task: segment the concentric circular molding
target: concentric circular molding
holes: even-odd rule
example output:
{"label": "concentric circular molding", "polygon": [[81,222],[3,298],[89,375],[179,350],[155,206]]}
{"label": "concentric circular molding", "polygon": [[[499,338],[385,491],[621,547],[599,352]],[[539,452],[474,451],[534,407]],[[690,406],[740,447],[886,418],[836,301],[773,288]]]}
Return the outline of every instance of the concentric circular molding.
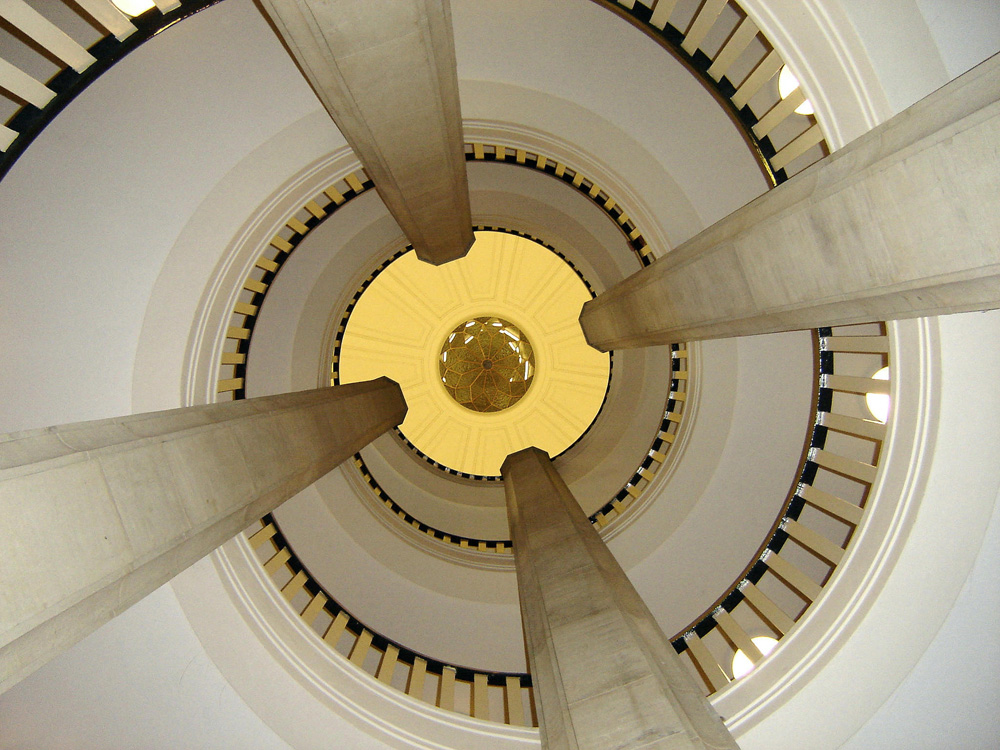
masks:
{"label": "concentric circular molding", "polygon": [[[258,313],[278,272],[305,237],[328,218],[374,186],[362,169],[358,168],[320,190],[291,213],[255,263],[232,310],[219,363],[216,392],[237,399],[245,397],[246,364]],[[641,266],[649,265],[656,256],[627,211],[596,182],[565,162],[531,150],[494,143],[473,142],[466,145],[466,160],[500,163],[539,171],[578,191],[611,220],[628,242]],[[683,343],[671,346],[670,388],[661,423],[639,466],[609,501],[589,518],[601,530],[633,511],[663,465],[676,438],[687,399],[688,351]],[[381,488],[359,454],[353,458],[361,476],[380,503],[385,505],[406,533],[417,532],[422,540],[435,539],[469,551],[510,553],[508,540],[470,538],[429,526],[406,511]],[[405,252],[405,248],[394,253],[373,270],[350,301],[334,337],[331,377],[334,384],[339,383],[338,353],[347,318],[368,283]],[[397,429],[396,433],[417,455],[440,470],[465,478],[497,482],[498,478],[458,472],[433,461],[408,442]],[[558,251],[537,237],[495,226],[476,226],[476,230],[509,232],[543,245],[558,255]],[[571,266],[569,258],[559,255]]]}
{"label": "concentric circular molding", "polygon": [[[462,473],[497,477],[504,458],[520,449],[536,445],[554,457],[576,442],[598,415],[607,392],[611,357],[588,346],[578,322],[579,310],[593,295],[572,267],[542,245],[512,234],[480,231],[468,256],[440,267],[420,262],[412,252],[402,255],[375,277],[359,298],[347,320],[338,358],[340,382],[351,383],[387,376],[400,383],[409,409],[399,431],[421,451],[437,462]],[[441,381],[438,353],[442,342],[454,335],[455,326],[482,316],[497,316],[513,323],[532,343],[536,364],[530,387],[516,404],[494,413],[477,413],[455,400]]]}
{"label": "concentric circular molding", "polygon": [[[750,570],[723,595],[719,604],[686,629],[673,643],[704,681],[708,693],[730,684],[726,663],[732,659],[717,655],[763,626],[780,636],[789,630],[818,596],[863,514],[864,499],[876,464],[838,454],[826,444],[827,430],[841,431],[848,422],[831,418],[841,416],[832,405],[832,354],[821,354],[822,391],[818,411],[821,429],[814,430],[802,474],[761,554],[751,563]],[[300,595],[310,597],[299,616],[315,615],[329,597],[320,590],[313,589],[292,562],[294,556],[287,547],[272,550],[264,544],[261,559],[278,589],[292,599]],[[274,238],[272,246],[286,257],[300,239],[325,216],[343,205],[332,200],[331,193],[344,198],[345,187],[334,185],[320,199],[308,202],[287,225],[288,232]],[[843,539],[822,541],[823,534],[809,527],[801,514],[808,508],[836,515],[849,529]],[[859,498],[844,499],[824,490],[812,490],[814,476],[825,472],[855,481],[860,487]],[[553,174],[557,171],[541,156],[493,146],[493,159]],[[560,178],[585,193],[606,210],[615,203],[596,185],[563,169]],[[349,649],[369,649],[380,638],[358,622],[357,632],[345,627],[344,636],[353,639]],[[824,574],[818,575],[795,558],[797,551],[834,559]],[[344,182],[355,195],[372,186],[359,172]],[[281,266],[264,256],[258,263],[260,278],[276,273]],[[331,625],[309,623],[323,630],[321,638],[329,634],[339,608],[335,604],[325,610],[331,618]],[[686,367],[686,350],[678,348],[673,359],[675,376]],[[835,348],[838,336],[825,336],[823,351],[845,351]],[[443,686],[454,673],[445,664],[438,678]],[[807,607],[789,607],[787,597],[803,597]],[[644,465],[635,473],[640,481],[649,481],[651,473]],[[671,400],[683,404],[683,392],[672,386]],[[874,341],[862,352],[880,351],[881,341]],[[628,234],[623,213],[613,219]],[[250,336],[241,331],[234,338],[249,345]],[[752,628],[744,618],[751,615],[759,619]],[[378,661],[389,659],[389,642]],[[664,420],[664,431],[675,426]],[[626,490],[626,501],[637,494]],[[236,308],[235,315],[251,315]],[[868,440],[865,433],[851,437]],[[877,462],[878,448],[870,461]],[[866,334],[874,340],[886,337]],[[776,593],[783,585],[788,593]],[[616,511],[627,503],[615,504]],[[481,149],[485,160],[489,151]],[[497,544],[496,551],[507,551]]]}
{"label": "concentric circular molding", "polygon": [[[856,418],[843,398],[864,400],[857,390],[865,381],[849,371],[845,380],[834,369],[834,357],[865,357],[864,372],[871,373],[872,356],[882,364],[889,354],[884,332],[857,330],[853,332],[823,332],[819,358],[819,393],[816,422],[803,461],[802,473],[767,541],[744,575],[720,597],[719,603],[680,634],[673,644],[704,682],[709,693],[728,685],[731,679],[727,672],[733,644],[744,642],[743,635],[785,634],[820,595],[823,583],[830,578],[863,514],[868,488],[874,477],[885,428]],[[300,239],[325,216],[344,204],[344,189],[356,195],[372,187],[359,172],[327,189],[286,223],[288,231],[273,239],[272,247],[286,258]],[[321,602],[332,601],[324,591],[311,589],[303,568],[296,568],[291,548],[261,547],[261,560],[278,588],[291,597],[300,594],[312,597],[302,613],[316,614]],[[677,347],[674,352],[670,402],[676,407],[683,408],[687,350]],[[354,648],[370,648],[377,635],[359,625],[357,634],[348,628]],[[821,489],[814,480],[828,476],[852,482],[852,491]],[[845,530],[842,537],[814,527],[816,516],[831,517]],[[280,266],[268,257],[260,258],[255,273],[270,279]],[[669,446],[677,421],[665,419],[658,440]],[[639,492],[626,488],[622,502],[612,502],[617,516]],[[643,465],[636,473],[638,482],[650,483],[656,476]],[[497,542],[488,552],[510,552],[507,544]],[[232,339],[248,345],[251,336],[240,333]],[[445,667],[439,680],[451,680],[450,668]],[[664,458],[647,456],[651,469]],[[418,529],[425,537],[436,536],[428,530]],[[808,561],[821,559],[820,570]],[[841,436],[854,447],[845,450]],[[749,626],[747,618],[758,618]]]}
{"label": "concentric circular molding", "polygon": [[[732,674],[733,655],[740,649],[755,665],[764,658],[752,640],[764,635],[780,640],[772,658],[781,658],[781,642],[807,616],[835,575],[863,521],[887,429],[886,425],[859,418],[868,384],[852,373],[869,370],[873,362],[888,361],[890,341],[878,323],[819,330],[816,342],[819,366],[814,425],[801,462],[800,474],[762,546],[742,574],[707,611],[671,639],[674,648],[703,685],[707,696],[721,691],[728,698],[741,681]],[[435,674],[438,697],[451,694],[454,680],[496,688],[506,701],[523,699],[529,678],[519,673],[489,673],[432,661],[380,636],[347,613],[311,577],[269,517],[247,532],[248,540],[275,585],[315,633],[352,659],[357,649],[378,651],[378,657],[364,660],[376,678],[388,658],[393,663],[405,652],[403,663],[411,674]],[[509,546],[499,544],[495,551],[510,552]]]}
{"label": "concentric circular molding", "polygon": [[[786,634],[820,596],[864,515],[865,499],[876,470],[886,427],[859,419],[851,410],[849,399],[863,400],[864,380],[850,369],[843,380],[833,358],[865,357],[863,373],[871,373],[872,357],[884,364],[889,352],[885,332],[846,329],[838,332],[823,331],[820,342],[817,420],[803,460],[802,473],[767,541],[744,575],[721,596],[718,603],[673,640],[676,648],[705,682],[707,693],[719,690],[732,682],[726,670],[736,643],[744,641],[743,635]],[[350,190],[354,196],[372,187],[361,173],[355,173],[306,204],[287,224],[288,233],[275,238],[272,245],[285,259],[300,239],[325,216],[344,204],[330,199]],[[286,547],[261,555],[277,587],[288,594],[310,590],[292,563],[293,553]],[[674,350],[671,402],[682,408],[684,393],[679,387],[686,381],[686,349]],[[817,517],[830,518],[844,530],[842,537],[814,528]],[[255,272],[261,278],[273,278],[272,259],[262,257]],[[816,478],[832,477],[842,486],[845,479],[853,489],[834,491]],[[499,541],[484,550],[484,543],[477,545],[482,551],[510,553],[509,545]],[[613,503],[616,516],[638,492],[626,490],[621,502]],[[348,629],[354,644],[364,643],[370,631],[360,626],[357,633]],[[636,472],[637,482],[650,482],[655,476],[643,466]],[[668,419],[662,424],[668,438],[677,423]],[[332,599],[320,589],[309,602]],[[248,345],[251,336],[239,333],[234,339]],[[450,670],[444,667],[438,680],[450,680]],[[436,537],[429,529],[420,528],[413,532]],[[316,606],[302,612],[316,613]],[[251,291],[255,278],[245,288]],[[781,646],[774,653],[780,658]],[[381,498],[390,507],[390,499]]]}

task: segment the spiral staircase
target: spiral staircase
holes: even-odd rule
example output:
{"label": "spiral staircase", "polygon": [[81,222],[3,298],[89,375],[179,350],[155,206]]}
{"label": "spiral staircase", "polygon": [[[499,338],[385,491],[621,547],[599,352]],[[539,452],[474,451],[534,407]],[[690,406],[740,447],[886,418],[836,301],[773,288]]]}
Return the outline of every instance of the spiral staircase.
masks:
{"label": "spiral staircase", "polygon": [[[555,463],[742,748],[917,746],[987,747],[994,735],[998,630],[989,621],[1000,548],[994,510],[1000,478],[992,419],[1000,406],[986,374],[1000,363],[988,341],[1000,324],[994,312],[613,352],[600,411]],[[3,57],[40,83],[8,97],[2,209],[5,315],[4,431],[316,387],[339,379],[352,315],[371,286],[406,251],[406,241],[374,193],[372,183],[252,3],[227,0],[159,7],[132,21],[107,22],[60,3],[33,5],[74,44],[45,45],[0,12]],[[493,475],[448,465],[398,431],[383,438],[0,698],[0,746],[518,747],[538,745],[501,485]],[[976,25],[953,8],[947,20],[914,3],[889,32],[887,13],[813,1],[796,10],[774,2],[456,2],[453,9],[473,218],[479,232],[539,243],[599,293],[993,52],[1000,35],[988,12],[960,46],[952,30]],[[892,394],[892,412],[883,425],[867,410],[867,393]],[[782,99],[776,77],[785,62],[803,78],[801,89]],[[403,318],[380,329],[389,344],[419,327]],[[737,650],[759,663],[746,678],[732,672]],[[766,658],[752,639],[763,634],[779,642]],[[816,115],[794,112],[808,97]],[[888,364],[891,380],[870,377]]]}

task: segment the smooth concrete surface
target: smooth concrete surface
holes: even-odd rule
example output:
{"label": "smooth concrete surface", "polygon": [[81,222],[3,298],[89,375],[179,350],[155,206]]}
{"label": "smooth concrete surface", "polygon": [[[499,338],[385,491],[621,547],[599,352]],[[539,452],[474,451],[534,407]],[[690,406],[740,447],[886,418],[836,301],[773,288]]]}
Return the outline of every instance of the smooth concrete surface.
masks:
{"label": "smooth concrete surface", "polygon": [[262,4],[307,79],[374,181],[380,196],[422,260],[438,265],[464,256],[473,243],[472,227],[450,6],[447,0],[381,0],[359,3],[348,0],[262,0]]}
{"label": "smooth concrete surface", "polygon": [[993,200],[1000,187],[997,147],[1000,135],[1000,59],[997,55],[968,72],[798,176],[709,228],[676,250],[586,304],[580,319],[590,343],[601,350],[958,312],[1000,307],[1000,217]]}
{"label": "smooth concrete surface", "polygon": [[[163,302],[164,315],[143,325],[145,338],[160,347],[166,337],[187,336],[190,315],[176,313],[180,304],[193,306],[222,249],[261,202],[293,171],[291,166],[312,163],[284,143],[266,159],[251,152],[252,144],[270,137],[275,122],[298,118],[302,107],[326,120],[326,130],[336,135],[333,125],[250,2],[228,0],[176,25],[136,51],[65,110],[4,181],[4,216],[0,230],[12,249],[2,255],[5,270],[14,256],[23,256],[26,269],[4,277],[5,319],[13,334],[4,340],[4,415],[14,414],[5,430],[101,417],[134,409],[168,408],[179,396],[178,375],[159,369],[155,382],[143,372],[123,379],[119,374],[130,367],[151,279],[180,227],[191,237],[189,258],[172,262],[180,294]],[[243,721],[231,700],[234,685],[246,691],[288,688],[276,678],[285,674],[274,659],[250,660],[248,646],[219,624],[216,638],[231,642],[231,662],[240,662],[244,670],[205,687],[193,678],[201,664],[184,650],[164,651],[176,641],[172,633],[124,653],[115,642],[95,647],[91,673],[74,661],[29,699],[12,703],[12,695],[31,680],[2,695],[10,711],[0,718],[0,747],[13,748],[84,747],[80,736],[97,726],[104,730],[94,747],[224,747],[220,734],[202,732],[207,720],[217,729]],[[906,734],[883,734],[874,742],[859,738],[856,747],[990,747],[990,742],[970,733],[978,715],[962,702],[971,692],[982,698],[975,675],[999,673],[988,659],[999,651],[984,652],[979,632],[996,634],[995,607],[972,591],[969,608],[954,614],[966,629],[962,650],[943,633],[939,651],[950,656],[961,650],[971,661],[940,660],[913,689],[952,722],[937,724],[940,739],[926,735],[910,738],[923,729],[890,704],[884,711],[906,725]],[[342,747],[358,747],[331,727],[335,717],[301,689],[296,695],[285,692],[281,703],[271,693],[250,704],[261,717],[295,708],[311,716],[294,715],[296,737],[314,731],[296,747],[321,747],[334,736]],[[809,695],[814,710],[826,709],[832,721],[843,721],[852,710],[869,714],[876,709],[868,690],[856,690],[882,671],[882,663],[857,659],[845,685]],[[823,39],[804,38],[794,23],[818,9],[826,19],[840,3],[767,0],[823,82],[830,76]],[[968,386],[988,382],[991,370],[963,364],[957,368],[956,387],[973,413],[970,421],[957,421],[943,439],[956,445],[977,444],[981,434],[969,438],[968,426],[994,422]],[[940,504],[963,514],[969,506],[967,479],[981,475],[981,467],[964,451],[954,451],[937,463],[949,464],[955,484],[945,482]],[[200,25],[238,11],[256,14],[270,48],[237,26],[221,30]],[[147,608],[141,620],[118,618],[104,627],[122,626],[121,644],[133,644],[165,619]],[[580,146],[609,163],[646,199],[651,197],[621,154],[585,142]],[[124,705],[101,677],[116,667],[129,672],[132,703]],[[636,106],[619,108],[649,118],[651,132],[663,126],[649,107],[649,93],[629,88],[629,98]],[[911,574],[936,579],[952,562],[929,545],[925,571],[915,568]],[[215,614],[206,600],[222,608],[230,598],[213,590],[203,601],[188,600],[184,607],[199,610],[207,621]],[[812,748],[826,740],[811,719],[791,747]],[[206,185],[226,197],[225,211],[209,214],[202,203]],[[180,36],[193,36],[198,36],[166,60],[150,56]],[[166,659],[180,667],[167,678],[147,672],[148,659]],[[226,168],[243,154],[256,170],[253,181]],[[932,598],[920,589],[909,601],[917,618]],[[296,83],[271,63],[270,47],[277,48]],[[34,722],[38,732],[14,735],[13,718]],[[908,80],[919,73],[921,59],[902,55]],[[593,80],[591,67],[573,67],[572,84]],[[756,436],[751,446],[763,454],[780,452],[770,442]],[[623,42],[613,57],[632,67],[632,49]],[[946,1],[949,19],[961,18],[971,8]],[[158,721],[169,722],[174,733],[157,745]],[[539,79],[561,87],[560,77],[537,65]],[[915,12],[916,2],[899,2],[886,15]],[[183,362],[169,350],[159,358],[179,372]],[[230,736],[233,746],[256,747],[244,741],[251,729],[243,724],[244,733]],[[884,44],[893,31],[880,25],[870,36]],[[653,153],[662,145],[651,137],[633,136]],[[704,123],[685,106],[676,105],[679,119],[690,115],[700,129]],[[209,559],[184,574],[208,585],[201,574]],[[839,117],[848,108],[846,96],[831,99]],[[782,719],[770,718],[772,736],[781,736]],[[895,628],[891,645],[896,646],[909,629]],[[671,589],[666,578],[649,581],[660,591]],[[477,49],[475,61],[487,69],[486,50]],[[50,741],[58,725],[71,740]],[[606,12],[589,0],[578,0],[578,6]],[[761,422],[767,422],[766,399],[759,399]],[[567,27],[570,40],[579,32],[575,18]],[[126,728],[141,739],[119,740]],[[254,738],[260,747],[267,744],[267,736],[259,732]],[[921,720],[930,723],[932,714],[919,707]],[[183,705],[171,714],[166,698]],[[194,206],[199,207],[188,227],[183,224]],[[968,49],[969,34],[961,34],[961,49]],[[234,612],[230,622],[241,623],[246,615]],[[928,524],[928,536],[941,536],[940,530]],[[72,650],[45,667],[59,666]],[[604,23],[609,33],[619,23],[618,19]],[[551,115],[552,105],[540,109],[539,117]],[[680,152],[700,156],[699,149],[683,148]],[[157,110],[152,103],[177,105]],[[363,703],[357,713],[375,710]],[[470,111],[463,90],[463,113]],[[622,79],[634,86],[637,75]],[[561,125],[550,130],[567,136]],[[229,182],[213,188],[223,175]],[[520,109],[509,118],[519,123]],[[775,750],[766,740],[757,746]],[[232,59],[233,48],[244,53]],[[898,51],[906,53],[904,37]]]}
{"label": "smooth concrete surface", "polygon": [[0,692],[13,684],[319,478],[404,417],[407,409],[398,386],[387,378],[363,383],[35,430],[0,436],[0,531],[8,542],[0,578]]}
{"label": "smooth concrete surface", "polygon": [[533,679],[543,749],[582,748],[593,750],[641,748],[738,748],[734,740],[679,661],[674,650],[623,571],[590,523],[545,453],[533,447],[508,456],[502,467],[528,658]]}

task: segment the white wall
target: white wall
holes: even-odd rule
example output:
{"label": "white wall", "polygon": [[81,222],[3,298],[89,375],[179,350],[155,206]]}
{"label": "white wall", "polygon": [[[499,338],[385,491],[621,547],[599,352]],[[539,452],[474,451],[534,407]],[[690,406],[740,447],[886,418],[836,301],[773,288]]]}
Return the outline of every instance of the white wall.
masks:
{"label": "white wall", "polygon": [[864,750],[881,747],[906,747],[915,750],[947,747],[956,750],[976,750],[1000,746],[1000,681],[997,677],[1000,666],[1000,630],[991,621],[1000,610],[1000,587],[996,586],[1000,565],[1000,501],[998,497],[976,561],[950,613],[932,642],[903,682],[865,725],[844,744],[845,750]]}
{"label": "white wall", "polygon": [[[205,198],[246,156],[286,127],[320,107],[251,1],[229,0],[159,34],[91,86],[42,133],[0,185],[0,432],[131,413],[134,364],[146,309],[166,258]],[[183,615],[171,588],[165,586],[0,697],[0,748],[73,748],[287,747],[243,702],[205,653]],[[176,298],[177,309],[198,301],[202,288],[188,283]],[[157,406],[179,406],[182,391],[176,379]],[[247,216],[245,212],[227,230],[233,235]],[[256,51],[249,63],[242,53],[248,46]],[[282,90],[281,106],[275,106],[273,90]],[[177,319],[185,335],[190,322]],[[219,250],[202,244],[202,254]]]}
{"label": "white wall", "polygon": [[[0,266],[4,370],[0,386],[0,427],[3,431],[129,412],[133,406],[132,377],[145,313],[165,260],[211,192],[237,171],[242,157],[317,110],[315,100],[249,2],[229,0],[151,41],[81,97],[45,132],[0,186]],[[970,675],[995,687],[998,664],[996,619],[997,525],[984,526],[996,499],[996,352],[976,349],[1000,330],[995,314],[942,321],[944,391],[940,445],[945,446],[932,462],[939,491],[914,527],[912,556],[900,570],[898,602],[916,622],[921,620],[921,581],[949,562],[929,556],[939,524],[934,514],[975,506],[981,518],[968,524],[984,538],[964,551],[965,571],[950,581],[955,608],[944,612],[905,673],[851,719],[849,747],[985,747],[992,739],[997,692],[979,688]],[[0,747],[222,747],[237,739],[240,746],[283,748],[287,745],[250,710],[200,648],[170,589],[162,589],[0,698]],[[966,23],[934,20],[951,4],[920,2],[927,24],[913,14],[914,3],[879,5],[859,2],[820,3],[855,31],[849,49],[869,51],[826,96],[831,110],[854,113],[839,120],[845,135],[919,97],[986,50],[998,48],[994,7],[970,4]],[[595,99],[593,107],[690,184],[683,218],[713,220],[712,183],[691,175],[703,167],[670,150],[674,142],[646,121]],[[866,679],[873,664],[848,651],[802,699],[825,710]],[[794,722],[778,712],[745,737],[745,747],[822,747],[815,735],[787,733]],[[344,727],[341,747],[378,746],[363,733]],[[872,619],[869,639],[892,638],[889,615]],[[564,73],[582,97],[594,96],[576,73],[589,58]],[[803,59],[818,58],[829,38],[818,36],[802,52]],[[476,77],[474,49],[460,44],[460,61]],[[248,68],[242,50],[252,45],[259,67]],[[563,96],[565,88],[540,79],[537,86]],[[531,59],[510,64],[532,73]],[[555,47],[571,55],[572,38]],[[464,24],[462,6],[456,3],[456,24]],[[309,735],[301,734],[294,745],[309,746]],[[164,401],[180,403],[180,388]],[[580,1],[582,13],[600,9]],[[143,92],[155,80],[155,98]],[[210,573],[203,562],[192,575]],[[644,62],[655,69],[654,51]],[[781,43],[796,47],[788,33]],[[825,71],[813,69],[819,84]],[[283,91],[276,107],[274,88]]]}
{"label": "white wall", "polygon": [[[178,235],[211,188],[255,147],[317,107],[317,102],[250,1],[229,0],[167,30],[134,52],[80,95],[38,138],[0,184],[0,345],[4,359],[0,391],[0,431],[10,431],[130,413],[132,374],[140,332],[152,287]],[[256,50],[252,64],[243,59],[246,47]],[[281,107],[271,99],[274,90],[282,91]],[[200,294],[200,282],[187,293]]]}
{"label": "white wall", "polygon": [[250,750],[283,750],[290,747],[269,729],[232,689],[208,655],[185,618],[170,585],[165,585],[0,697],[0,746],[7,750],[38,750],[61,747],[82,750],[108,750],[112,748],[143,748],[150,750],[241,747]]}

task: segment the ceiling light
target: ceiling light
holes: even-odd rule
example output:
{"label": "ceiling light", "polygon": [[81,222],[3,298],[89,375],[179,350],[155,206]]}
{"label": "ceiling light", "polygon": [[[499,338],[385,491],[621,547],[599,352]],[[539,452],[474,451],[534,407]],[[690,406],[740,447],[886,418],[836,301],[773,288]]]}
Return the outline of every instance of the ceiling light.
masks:
{"label": "ceiling light", "polygon": [[[781,68],[778,80],[778,88],[781,99],[785,99],[794,91],[800,87],[798,79],[786,65]],[[805,115],[810,115],[814,114],[814,108],[810,101],[807,99],[793,111],[798,114]]]}
{"label": "ceiling light", "polygon": [[[875,419],[883,424],[887,422],[890,409],[890,396],[887,394],[871,393],[867,393],[865,397],[868,410]],[[889,367],[883,367],[870,376],[876,380],[889,380]]]}
{"label": "ceiling light", "polygon": [[[744,676],[754,669],[755,666],[748,656],[746,656],[742,650],[737,650],[733,658],[732,665],[732,670],[734,679],[738,679]],[[764,656],[768,655],[778,643],[776,639],[766,636],[759,636],[751,639],[754,644]]]}
{"label": "ceiling light", "polygon": [[113,4],[123,13],[131,17],[138,16],[156,6],[153,0],[112,0]]}

